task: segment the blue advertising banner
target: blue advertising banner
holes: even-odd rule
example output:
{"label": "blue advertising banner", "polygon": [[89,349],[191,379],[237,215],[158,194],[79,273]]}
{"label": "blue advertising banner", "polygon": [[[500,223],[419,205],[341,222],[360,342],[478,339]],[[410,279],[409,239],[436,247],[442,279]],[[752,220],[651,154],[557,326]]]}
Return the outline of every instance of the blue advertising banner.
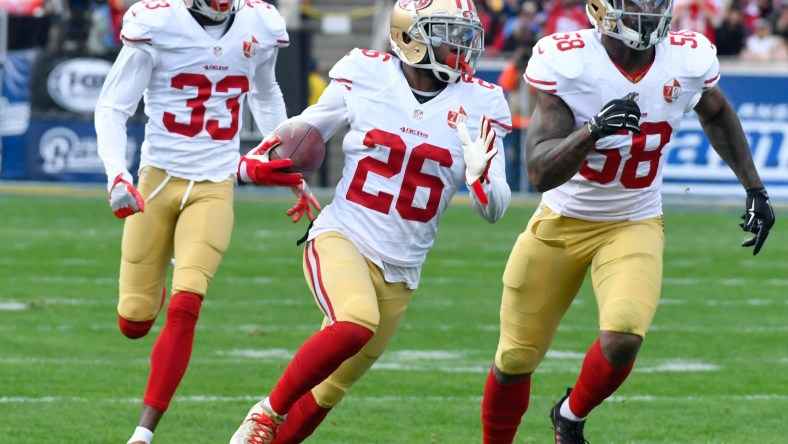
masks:
{"label": "blue advertising banner", "polygon": [[[93,120],[59,119],[42,119],[33,117],[30,122],[25,155],[26,167],[22,179],[85,182],[103,182],[107,180],[102,162],[97,153],[96,135]],[[130,121],[127,125],[128,138],[126,152],[126,159],[129,171],[136,172],[139,164],[139,148],[144,136],[144,124]]]}
{"label": "blue advertising banner", "polygon": [[2,156],[2,162],[0,162],[0,177],[4,177],[5,169],[14,174],[20,174],[25,168],[21,155],[25,150],[25,141],[31,113],[30,89],[31,67],[35,52],[28,49],[28,51],[12,51],[8,53],[0,77],[2,81],[0,85],[0,152]]}
{"label": "blue advertising banner", "polygon": [[[788,72],[780,75],[727,73],[723,70],[720,85],[739,116],[750,146],[755,164],[771,196],[788,198]],[[707,195],[739,196],[744,194],[741,186],[733,173],[719,157],[711,146],[694,114],[685,116],[680,129],[663,151],[666,161],[663,172],[664,176],[663,192],[672,194],[687,193]]]}

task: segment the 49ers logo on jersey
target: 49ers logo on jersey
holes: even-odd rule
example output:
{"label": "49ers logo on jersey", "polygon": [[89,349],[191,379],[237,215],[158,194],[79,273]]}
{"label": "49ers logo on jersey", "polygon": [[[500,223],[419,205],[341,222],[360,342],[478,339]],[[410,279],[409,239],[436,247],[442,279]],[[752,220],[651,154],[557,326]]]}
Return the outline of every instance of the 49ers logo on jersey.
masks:
{"label": "49ers logo on jersey", "polygon": [[667,103],[671,103],[675,102],[678,98],[681,92],[681,85],[675,78],[671,81],[670,81],[663,86],[663,98]]}
{"label": "49ers logo on jersey", "polygon": [[457,125],[458,123],[466,121],[467,117],[466,111],[460,106],[458,111],[454,111],[450,110],[448,111],[447,122],[448,126],[453,130],[457,130]]}
{"label": "49ers logo on jersey", "polygon": [[250,59],[255,56],[259,48],[259,41],[252,35],[250,39],[243,41],[243,54],[245,58]]}
{"label": "49ers logo on jersey", "polygon": [[432,3],[432,0],[399,0],[399,6],[404,9],[409,9],[412,2],[416,10],[424,8],[428,6]]}

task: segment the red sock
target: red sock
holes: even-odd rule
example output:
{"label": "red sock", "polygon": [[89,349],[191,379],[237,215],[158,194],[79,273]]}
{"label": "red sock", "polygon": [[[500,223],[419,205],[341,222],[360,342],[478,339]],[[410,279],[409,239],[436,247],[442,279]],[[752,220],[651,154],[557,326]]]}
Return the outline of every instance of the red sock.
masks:
{"label": "red sock", "polygon": [[620,387],[632,370],[634,363],[634,359],[628,364],[622,367],[613,367],[604,356],[598,338],[585,356],[579,377],[570,395],[569,402],[570,411],[579,417],[586,417],[592,409],[600,404]]}
{"label": "red sock", "polygon": [[502,384],[496,379],[492,369],[491,369],[486,382],[481,408],[482,408],[483,444],[509,444],[513,442],[519,424],[529,405],[531,377],[511,384]]}
{"label": "red sock", "polygon": [[286,369],[269,396],[269,400],[275,412],[281,415],[286,415],[297,400],[326,378],[346,360],[356,354],[373,337],[373,331],[351,322],[336,322],[314,334],[304,342]]}
{"label": "red sock", "polygon": [[286,420],[279,428],[272,444],[294,444],[301,443],[312,434],[329,413],[331,409],[322,407],[317,403],[311,390],[299,398],[299,399],[288,412]]}
{"label": "red sock", "polygon": [[186,292],[181,292],[173,295],[167,310],[167,318],[164,326],[152,349],[151,356],[151,368],[145,395],[143,400],[144,404],[161,411],[166,411],[175,392],[186,371],[191,355],[193,343],[195,326],[198,319],[202,300],[198,295]]}

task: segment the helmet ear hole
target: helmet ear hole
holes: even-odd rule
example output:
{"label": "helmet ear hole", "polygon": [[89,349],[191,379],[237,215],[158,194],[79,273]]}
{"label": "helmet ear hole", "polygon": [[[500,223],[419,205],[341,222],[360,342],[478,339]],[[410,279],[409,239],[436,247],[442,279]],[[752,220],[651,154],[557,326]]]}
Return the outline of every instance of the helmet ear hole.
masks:
{"label": "helmet ear hole", "polygon": [[409,44],[412,40],[410,36],[406,33],[402,33],[402,40],[404,44]]}

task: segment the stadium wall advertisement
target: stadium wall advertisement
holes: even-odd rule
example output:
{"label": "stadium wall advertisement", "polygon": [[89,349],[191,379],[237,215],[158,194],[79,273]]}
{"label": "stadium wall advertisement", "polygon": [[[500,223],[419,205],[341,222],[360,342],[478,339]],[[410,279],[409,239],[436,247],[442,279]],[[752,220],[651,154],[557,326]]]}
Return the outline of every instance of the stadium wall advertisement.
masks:
{"label": "stadium wall advertisement", "polygon": [[[0,102],[0,133],[1,146],[0,179],[18,180],[102,182],[106,180],[101,162],[96,153],[96,138],[90,113],[109,65],[105,60],[80,57],[55,60],[43,69],[32,69],[34,54],[30,51],[10,52],[3,68]],[[737,66],[723,65],[720,84],[739,115],[751,146],[755,162],[772,197],[788,201],[788,72]],[[734,175],[712,149],[694,115],[687,115],[681,128],[663,151],[666,161],[664,167],[664,193],[681,194],[733,196],[743,193]],[[139,148],[145,133],[142,119],[132,119],[128,124],[129,136],[127,159],[131,171],[135,171],[139,158]],[[500,72],[501,63],[481,63],[476,76],[495,83]]]}

